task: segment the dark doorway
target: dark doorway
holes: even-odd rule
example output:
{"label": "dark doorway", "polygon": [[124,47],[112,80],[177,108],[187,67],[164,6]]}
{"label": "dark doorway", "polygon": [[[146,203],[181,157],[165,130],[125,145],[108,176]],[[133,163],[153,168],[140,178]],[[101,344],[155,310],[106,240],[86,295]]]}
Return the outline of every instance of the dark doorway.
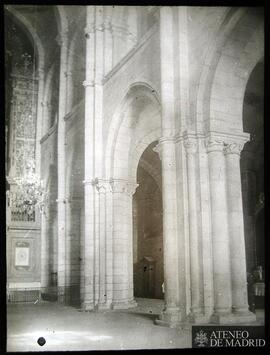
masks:
{"label": "dark doorway", "polygon": [[243,126],[244,132],[250,133],[250,141],[246,143],[243,149],[240,162],[241,166],[242,188],[244,223],[246,253],[249,305],[251,310],[263,308],[264,300],[264,271],[265,267],[264,250],[264,134],[263,136],[264,128],[263,122],[264,112],[264,64],[262,60],[256,66],[252,72],[248,81],[244,98],[243,113]]}
{"label": "dark doorway", "polygon": [[142,155],[139,162],[137,172],[137,182],[139,185],[133,199],[133,251],[134,273],[134,296],[136,297],[164,299],[162,285],[164,280],[163,261],[163,223],[162,210],[161,163],[158,154],[152,149],[156,146],[157,142],[153,142],[146,149]]}

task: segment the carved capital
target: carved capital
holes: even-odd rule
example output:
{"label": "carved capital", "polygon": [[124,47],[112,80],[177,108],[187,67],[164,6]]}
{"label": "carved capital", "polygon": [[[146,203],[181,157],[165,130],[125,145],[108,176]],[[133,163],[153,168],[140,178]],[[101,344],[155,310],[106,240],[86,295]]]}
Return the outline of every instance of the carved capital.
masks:
{"label": "carved capital", "polygon": [[93,35],[98,31],[103,32],[107,25],[106,25],[103,23],[96,24],[92,23],[85,27],[84,31],[86,40],[87,39],[90,39],[92,35]]}
{"label": "carved capital", "polygon": [[209,137],[211,138],[207,138],[205,142],[206,148],[208,153],[217,151],[218,152],[223,152],[224,146],[224,140],[218,137]]}
{"label": "carved capital", "polygon": [[125,193],[131,196],[135,193],[136,189],[139,185],[135,183],[131,182],[127,180],[117,179],[112,179],[111,182],[112,187],[112,191],[115,193]]}
{"label": "carved capital", "polygon": [[94,87],[95,85],[95,84],[94,80],[84,80],[86,81],[82,81],[84,82],[82,83],[85,88],[88,87]]}
{"label": "carved capital", "polygon": [[186,153],[189,154],[195,154],[197,152],[198,146],[197,141],[195,137],[192,137],[186,136],[183,141],[183,144],[186,150]]}
{"label": "carved capital", "polygon": [[86,39],[90,39],[91,35],[94,34],[95,30],[95,26],[93,23],[88,25],[84,28],[85,37]]}
{"label": "carved capital", "polygon": [[243,148],[244,144],[243,143],[233,142],[235,143],[230,143],[225,145],[224,150],[225,155],[234,154],[240,155],[241,152]]}
{"label": "carved capital", "polygon": [[111,181],[109,180],[102,179],[96,178],[94,181],[94,185],[99,193],[103,193],[105,194],[107,192],[112,192],[112,188]]}
{"label": "carved capital", "polygon": [[104,24],[104,30],[106,30],[112,32],[112,25],[110,20],[109,19],[105,19]]}

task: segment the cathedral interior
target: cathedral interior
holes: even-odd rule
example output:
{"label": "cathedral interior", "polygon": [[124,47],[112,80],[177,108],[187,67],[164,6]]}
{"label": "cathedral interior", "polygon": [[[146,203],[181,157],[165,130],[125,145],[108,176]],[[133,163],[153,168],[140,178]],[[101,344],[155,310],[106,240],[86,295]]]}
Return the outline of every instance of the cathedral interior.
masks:
{"label": "cathedral interior", "polygon": [[[265,260],[264,224],[264,12],[262,7],[130,6],[4,5],[5,74],[6,265],[7,321],[7,351],[191,348],[191,326],[195,324],[264,324]],[[47,341],[43,347],[37,343],[39,336]]]}

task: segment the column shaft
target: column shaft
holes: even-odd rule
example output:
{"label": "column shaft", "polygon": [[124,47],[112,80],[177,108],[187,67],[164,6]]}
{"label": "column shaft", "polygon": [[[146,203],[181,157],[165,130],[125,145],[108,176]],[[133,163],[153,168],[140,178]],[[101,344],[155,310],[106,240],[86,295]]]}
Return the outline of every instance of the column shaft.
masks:
{"label": "column shaft", "polygon": [[228,219],[228,211],[226,195],[226,184],[225,161],[223,151],[224,145],[222,141],[213,142],[211,140],[208,146],[209,166],[210,189],[211,205],[213,254],[214,282],[214,310],[216,314],[225,314],[231,312],[231,280],[230,259],[229,242]]}
{"label": "column shaft", "polygon": [[173,40],[174,36],[172,7],[161,7],[160,12],[160,39],[161,61],[161,87],[162,109],[162,135],[166,137],[168,136],[175,135],[175,108],[174,69],[174,44]]}
{"label": "column shaft", "polygon": [[65,74],[67,65],[67,47],[68,49],[67,40],[67,33],[63,31],[61,39],[60,71],[59,98],[58,125],[58,140],[57,144],[58,162],[58,232],[58,271],[57,275],[58,285],[58,299],[60,302],[64,302],[65,286],[65,237],[66,233],[65,228],[66,224],[65,211],[66,213],[65,198],[65,123],[64,119],[66,112],[66,78]]}
{"label": "column shaft", "polygon": [[133,298],[133,274],[132,245],[133,236],[132,233],[132,196],[137,185],[124,180],[113,180],[113,224],[114,228],[113,233],[113,307],[121,309],[134,307],[136,304]]}
{"label": "column shaft", "polygon": [[[36,161],[36,174],[41,177],[40,175],[41,155],[41,145],[40,141],[42,137],[42,128],[43,120],[44,104],[43,99],[44,101],[44,68],[40,68],[39,71],[38,97],[37,118],[37,123],[36,128],[37,126],[36,139],[36,151],[35,155]],[[48,237],[46,231],[46,217],[43,211],[41,214],[41,288],[41,292],[44,292],[46,287],[49,285],[49,271],[48,248]]]}
{"label": "column shaft", "polygon": [[234,312],[243,315],[255,316],[248,311],[247,290],[246,256],[245,249],[244,229],[243,218],[241,183],[240,164],[240,152],[243,146],[239,144],[229,144],[226,148],[225,152],[226,156],[227,184],[227,197],[229,213],[228,212],[229,222],[230,246],[232,282],[232,304]]}
{"label": "column shaft", "polygon": [[47,231],[47,224],[48,222],[46,216],[44,212],[42,212],[41,215],[41,292],[44,293],[49,285],[49,237]]}
{"label": "column shaft", "polygon": [[[69,68],[69,71],[66,72],[67,84],[67,107],[66,112],[69,113],[72,109],[74,100],[73,99],[73,84],[74,86],[73,79],[73,75],[72,68]],[[72,53],[71,55],[73,55]]]}
{"label": "column shaft", "polygon": [[65,262],[66,266],[65,269],[65,279],[66,277],[65,284],[65,291],[66,289],[65,295],[65,299],[67,304],[71,303],[70,302],[70,293],[71,273],[71,248],[72,228],[72,219],[71,206],[71,202],[70,197],[67,197],[66,200],[66,240],[65,247],[66,245],[65,252]]}
{"label": "column shaft", "polygon": [[85,168],[84,209],[84,238],[83,242],[84,246],[83,255],[83,263],[84,267],[82,271],[83,273],[81,291],[82,308],[85,310],[92,310],[94,307],[94,267],[95,263],[94,258],[95,215],[94,213],[95,209],[95,188],[92,183],[95,174],[94,169],[94,58],[93,54],[95,49],[95,40],[93,28],[94,16],[94,6],[87,6],[87,27],[85,28],[86,44],[86,79],[84,83],[85,89]]}
{"label": "column shaft", "polygon": [[107,308],[111,307],[112,302],[113,298],[113,196],[112,192],[111,187],[106,189],[106,195],[106,296]]}
{"label": "column shaft", "polygon": [[[108,15],[107,16],[107,20],[105,23],[104,34],[105,48],[104,46],[105,51],[104,58],[104,70],[105,76],[112,68],[112,63],[113,55],[112,50],[113,44],[112,31],[110,19]],[[107,12],[108,10],[109,12],[108,8],[110,8],[110,6],[107,6]]]}
{"label": "column shaft", "polygon": [[160,7],[160,38],[161,72],[162,130],[163,138],[160,139],[162,167],[162,185],[163,207],[164,272],[165,300],[165,309],[160,316],[156,323],[173,327],[179,323],[181,316],[178,302],[179,296],[179,279],[178,275],[179,271],[178,259],[177,216],[177,203],[176,170],[175,141],[173,137],[175,136],[175,108],[174,67],[174,25],[172,7]]}
{"label": "column shaft", "polygon": [[164,265],[164,276],[165,298],[165,310],[160,316],[160,320],[156,320],[157,325],[158,324],[170,325],[172,327],[176,326],[181,319],[181,316],[178,303],[179,286],[178,267],[178,246],[177,223],[177,210],[176,177],[175,143],[173,139],[163,139],[159,141],[161,145],[162,169],[162,190],[163,212],[163,221]]}
{"label": "column shaft", "polygon": [[197,314],[201,312],[201,295],[202,291],[200,287],[200,279],[201,271],[200,273],[199,254],[199,244],[197,206],[197,199],[196,176],[196,163],[195,156],[197,149],[197,143],[195,140],[187,139],[184,143],[186,149],[187,157],[188,190],[189,214],[189,225],[190,247],[190,258],[191,280],[191,314],[195,316]]}

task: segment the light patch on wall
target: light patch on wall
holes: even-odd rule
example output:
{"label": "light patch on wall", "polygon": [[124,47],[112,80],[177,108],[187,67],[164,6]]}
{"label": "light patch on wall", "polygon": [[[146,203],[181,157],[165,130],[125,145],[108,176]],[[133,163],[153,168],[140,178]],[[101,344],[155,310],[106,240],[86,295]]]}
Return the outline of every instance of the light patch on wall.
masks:
{"label": "light patch on wall", "polygon": [[29,266],[29,248],[27,247],[16,247],[15,252],[15,266]]}

